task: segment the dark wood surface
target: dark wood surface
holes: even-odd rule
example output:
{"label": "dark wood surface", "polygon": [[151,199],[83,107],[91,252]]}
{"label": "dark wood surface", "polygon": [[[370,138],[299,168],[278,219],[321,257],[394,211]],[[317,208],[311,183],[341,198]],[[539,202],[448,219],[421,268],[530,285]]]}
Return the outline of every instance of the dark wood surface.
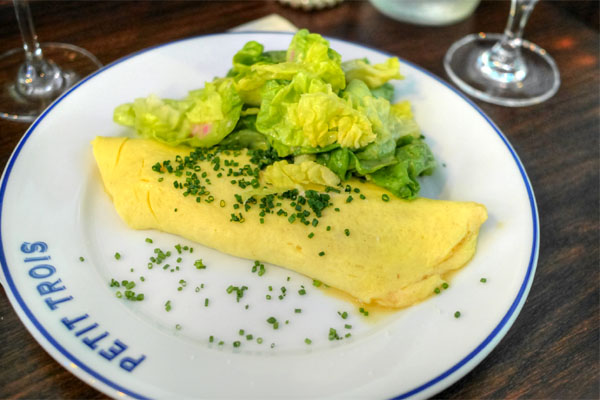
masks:
{"label": "dark wood surface", "polygon": [[[468,375],[436,397],[443,398],[599,398],[599,163],[599,36],[596,22],[588,15],[598,15],[598,2],[541,2],[533,12],[526,30],[526,37],[549,51],[559,65],[563,84],[555,97],[540,105],[524,108],[505,108],[476,101],[508,137],[521,158],[535,191],[541,223],[541,245],[536,276],[529,297],[513,327],[493,352]],[[293,10],[275,2],[229,1],[225,2],[175,1],[134,2],[112,1],[75,2],[45,1],[31,4],[39,36],[42,40],[72,43],[86,48],[106,64],[135,51],[157,44],[201,34],[220,32],[271,13],[278,13],[297,25],[327,35],[357,42],[399,55],[446,79],[441,60],[447,48],[456,40],[469,33],[502,31],[509,8],[507,1],[484,1],[469,19],[448,27],[428,28],[397,22],[381,15],[367,2],[346,2],[331,10],[312,12]],[[83,383],[60,366],[36,343],[15,314],[4,292],[0,289],[0,398],[101,398],[105,396]],[[20,40],[11,2],[0,2],[0,52],[19,46]],[[0,120],[0,166],[4,166],[28,125]]]}

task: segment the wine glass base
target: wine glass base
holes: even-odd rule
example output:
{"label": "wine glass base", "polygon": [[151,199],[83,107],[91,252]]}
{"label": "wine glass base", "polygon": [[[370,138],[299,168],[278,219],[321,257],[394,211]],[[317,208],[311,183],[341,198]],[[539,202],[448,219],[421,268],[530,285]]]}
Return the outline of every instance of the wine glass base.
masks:
{"label": "wine glass base", "polygon": [[59,96],[70,87],[86,76],[102,67],[100,61],[85,49],[70,44],[56,43],[42,43],[41,46],[45,59],[53,61],[61,70],[63,82],[59,89],[45,96],[28,96],[21,94],[17,87],[17,78],[19,69],[23,63],[25,55],[22,48],[12,49],[0,55],[0,118],[16,121],[27,122],[32,122]]}
{"label": "wine glass base", "polygon": [[481,67],[480,57],[484,52],[488,51],[502,38],[502,34],[485,34],[481,33],[467,36],[453,44],[449,49],[444,58],[444,68],[451,79],[461,90],[474,97],[490,103],[506,106],[517,107],[537,104],[546,100],[554,95],[560,86],[560,76],[555,62],[544,49],[526,40],[522,40],[520,49],[527,72],[524,77],[511,82],[499,81],[485,74]]}

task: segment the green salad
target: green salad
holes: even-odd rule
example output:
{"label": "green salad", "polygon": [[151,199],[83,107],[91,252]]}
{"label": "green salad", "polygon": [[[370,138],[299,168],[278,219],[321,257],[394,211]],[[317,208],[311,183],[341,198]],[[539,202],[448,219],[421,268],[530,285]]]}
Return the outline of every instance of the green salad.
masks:
{"label": "green salad", "polygon": [[399,71],[399,60],[394,57],[381,64],[371,64],[366,58],[344,61],[322,36],[302,29],[293,37],[287,51],[264,51],[264,46],[255,41],[248,42],[233,57],[233,64],[227,75],[206,83],[204,88],[191,91],[183,100],[165,99],[152,95],[118,106],[114,112],[114,120],[122,125],[134,128],[139,135],[173,146],[244,148],[260,152],[277,165],[268,178],[276,185],[279,176],[316,184],[335,184],[354,177],[368,181],[385,188],[398,197],[406,199],[416,198],[419,191],[418,176],[431,174],[435,166],[435,160],[413,117],[409,101],[394,103],[394,88],[388,81],[403,78]]}

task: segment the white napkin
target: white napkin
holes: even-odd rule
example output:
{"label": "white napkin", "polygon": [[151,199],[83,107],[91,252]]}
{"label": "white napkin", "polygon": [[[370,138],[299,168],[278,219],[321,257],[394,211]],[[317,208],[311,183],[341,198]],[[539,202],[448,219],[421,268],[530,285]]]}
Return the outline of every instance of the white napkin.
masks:
{"label": "white napkin", "polygon": [[277,14],[271,14],[269,15],[243,24],[233,28],[228,31],[233,32],[263,31],[272,31],[295,32],[299,29],[291,23],[291,22]]}

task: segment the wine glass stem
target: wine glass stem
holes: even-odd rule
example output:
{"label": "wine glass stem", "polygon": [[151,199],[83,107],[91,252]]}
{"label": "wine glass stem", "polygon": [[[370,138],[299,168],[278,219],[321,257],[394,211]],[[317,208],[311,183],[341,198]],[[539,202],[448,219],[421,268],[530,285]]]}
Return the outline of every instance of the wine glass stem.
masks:
{"label": "wine glass stem", "polygon": [[24,0],[13,0],[14,7],[18,24],[22,37],[26,60],[31,61],[38,61],[43,59],[42,49],[39,44],[33,23],[28,1]]}
{"label": "wine glass stem", "polygon": [[527,68],[521,56],[521,48],[523,32],[528,19],[538,0],[512,0],[508,21],[502,37],[491,49],[482,53],[478,60],[480,70],[490,79],[500,82],[509,83],[515,83],[523,80],[527,74]]}
{"label": "wine glass stem", "polygon": [[38,42],[28,2],[27,0],[13,0],[14,7],[19,28],[21,33],[25,55],[25,61],[18,70],[16,89],[22,96],[29,97],[51,97],[63,89],[64,79],[62,72],[51,60],[46,60],[43,56],[42,48]]}

